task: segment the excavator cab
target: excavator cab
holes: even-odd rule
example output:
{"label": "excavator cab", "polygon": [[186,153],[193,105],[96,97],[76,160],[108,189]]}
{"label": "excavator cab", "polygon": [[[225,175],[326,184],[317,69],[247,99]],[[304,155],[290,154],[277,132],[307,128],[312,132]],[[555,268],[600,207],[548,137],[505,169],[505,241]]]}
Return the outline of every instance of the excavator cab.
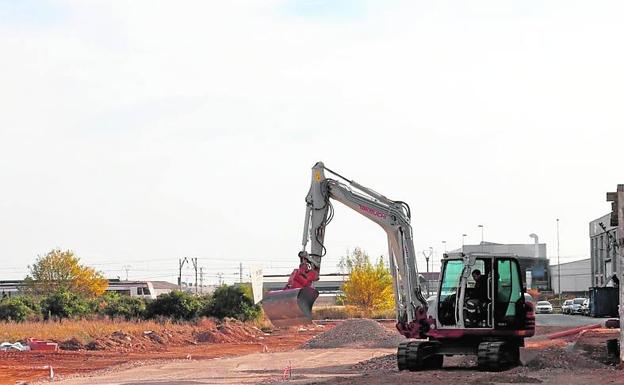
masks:
{"label": "excavator cab", "polygon": [[262,308],[272,324],[278,327],[285,327],[310,323],[312,318],[312,307],[320,293],[317,290],[310,286],[300,288],[286,289],[267,292],[262,301]]}
{"label": "excavator cab", "polygon": [[535,329],[535,318],[532,304],[525,302],[521,269],[517,257],[511,255],[483,254],[467,254],[459,253],[455,255],[446,255],[442,262],[442,273],[438,289],[437,303],[433,317],[429,320],[432,326],[426,333],[428,340],[406,342],[400,344],[397,353],[398,370],[423,370],[441,367],[445,355],[476,355],[478,368],[485,370],[499,370],[517,364],[519,357],[519,348],[524,346],[524,338],[533,336]]}
{"label": "excavator cab", "polygon": [[521,271],[517,258],[512,256],[494,255],[473,255],[451,258],[443,260],[443,270],[439,288],[439,300],[437,304],[437,323],[439,328],[463,328],[508,329],[516,327],[522,313],[521,309],[524,305],[523,285]]}

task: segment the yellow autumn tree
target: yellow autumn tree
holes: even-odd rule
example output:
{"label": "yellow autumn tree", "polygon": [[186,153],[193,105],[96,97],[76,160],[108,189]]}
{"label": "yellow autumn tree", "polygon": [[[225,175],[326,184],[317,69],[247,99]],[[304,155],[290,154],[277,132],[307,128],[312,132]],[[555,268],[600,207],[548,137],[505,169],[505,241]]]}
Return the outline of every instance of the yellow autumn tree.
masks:
{"label": "yellow autumn tree", "polygon": [[106,289],[108,285],[108,281],[103,277],[101,273],[90,267],[80,264],[80,259],[70,250],[63,251],[59,249],[55,249],[43,256],[38,256],[36,262],[32,265],[28,266],[30,273],[25,280],[28,288],[36,294],[47,294],[61,290],[65,290],[81,296],[90,297],[95,297],[101,295]]}
{"label": "yellow autumn tree", "polygon": [[389,310],[394,309],[393,279],[390,272],[384,263],[381,256],[376,264],[371,263],[369,256],[360,248],[356,248],[351,255],[342,259],[340,265],[346,267],[349,272],[348,279],[343,285],[345,304],[354,306],[368,317],[374,312],[380,311]]}

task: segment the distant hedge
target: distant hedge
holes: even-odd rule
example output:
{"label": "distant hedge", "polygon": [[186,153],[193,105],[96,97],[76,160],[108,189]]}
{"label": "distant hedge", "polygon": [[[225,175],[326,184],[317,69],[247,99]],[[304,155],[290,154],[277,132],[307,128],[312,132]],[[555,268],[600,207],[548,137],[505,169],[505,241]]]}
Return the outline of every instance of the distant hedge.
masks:
{"label": "distant hedge", "polygon": [[14,321],[18,322],[22,322],[35,314],[35,311],[29,306],[30,302],[27,298],[19,297],[15,297],[7,298],[9,297],[0,300],[0,320]]}
{"label": "distant hedge", "polygon": [[43,298],[41,302],[41,311],[45,320],[52,317],[57,318],[76,318],[87,315],[93,312],[94,309],[89,307],[88,301],[83,297],[71,292],[64,290],[59,290]]}
{"label": "distant hedge", "polygon": [[253,301],[244,291],[240,286],[226,286],[224,285],[216,289],[211,299],[205,308],[204,315],[210,316],[222,319],[226,317],[236,318],[243,321],[257,319],[260,314],[260,306],[254,305]]}
{"label": "distant hedge", "polygon": [[208,297],[198,297],[186,292],[176,291],[169,292],[171,293],[159,295],[156,300],[151,301],[147,307],[147,318],[155,318],[161,316],[167,317],[180,320],[190,320],[196,318],[205,306],[205,302],[209,301]]}
{"label": "distant hedge", "polygon": [[123,296],[116,293],[107,293],[97,298],[88,299],[84,297],[66,290],[59,290],[44,296],[35,297],[24,295],[4,298],[0,300],[0,321],[9,321],[22,322],[28,319],[51,319],[80,318],[96,316],[106,316],[112,318],[122,318],[128,320],[134,320],[157,318],[168,318],[181,321],[192,320],[201,316],[221,318],[230,317],[245,321],[258,318],[261,314],[260,309],[253,301],[243,287],[236,285],[223,285],[216,289],[212,296],[196,296],[188,292],[176,291],[160,295],[157,299],[151,300],[138,297]]}
{"label": "distant hedge", "polygon": [[102,303],[100,312],[105,314],[112,318],[123,318],[127,320],[144,318],[146,314],[147,304],[145,300],[137,297],[123,296],[116,293],[113,293],[108,295]]}

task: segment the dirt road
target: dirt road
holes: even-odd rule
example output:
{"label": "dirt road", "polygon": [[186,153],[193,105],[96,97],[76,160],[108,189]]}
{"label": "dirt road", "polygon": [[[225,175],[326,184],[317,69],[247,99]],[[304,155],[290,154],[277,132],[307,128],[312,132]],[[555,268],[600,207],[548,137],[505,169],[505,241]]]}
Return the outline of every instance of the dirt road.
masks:
{"label": "dirt road", "polygon": [[[568,367],[548,368],[533,366],[519,367],[500,373],[479,372],[469,357],[446,357],[444,370],[417,372],[400,372],[396,369],[394,349],[371,349],[339,348],[335,349],[313,349],[274,353],[259,353],[242,356],[198,361],[193,360],[166,362],[99,375],[65,380],[54,383],[65,385],[81,385],[87,383],[97,385],[185,385],[230,384],[265,384],[286,383],[294,385],[317,384],[345,385],[349,384],[368,385],[414,384],[427,385],[468,384],[472,385],[483,384],[487,385],[515,383],[529,383],[583,385],[594,383],[615,384],[624,384],[624,374],[610,367],[591,362],[575,361]],[[291,377],[287,380],[283,379],[284,369],[291,365]],[[567,356],[561,356],[560,360],[567,360]]]}
{"label": "dirt road", "polygon": [[296,380],[296,384],[338,377],[348,377],[357,376],[358,372],[350,368],[356,363],[376,357],[394,353],[394,349],[323,349],[321,350],[297,350],[288,352],[268,353],[259,353],[236,357],[197,361],[189,360],[162,363],[115,372],[95,377],[71,379],[54,383],[66,385],[81,385],[87,383],[97,385],[189,385],[225,384],[250,384],[280,382],[283,378],[284,369],[291,364],[292,370],[291,381]]}
{"label": "dirt road", "polygon": [[[578,384],[595,383],[598,377],[602,383],[624,384],[621,373],[597,361],[604,356],[604,341],[617,331],[604,330],[591,330],[579,340],[577,336],[554,340],[545,339],[544,335],[562,330],[561,326],[537,326],[537,337],[527,340],[527,347],[542,360],[531,366],[515,368],[505,372],[494,374],[475,371],[474,357],[446,357],[445,370],[416,373],[400,372],[396,369],[395,349],[340,348],[336,349],[295,349],[323,330],[329,330],[336,325],[327,325],[323,327],[304,330],[280,330],[259,342],[240,344],[217,344],[209,343],[184,346],[172,346],[151,352],[65,352],[49,354],[33,353],[11,353],[4,356],[0,353],[0,384],[13,384],[42,378],[47,372],[46,365],[53,365],[57,375],[54,382],[64,384],[138,385],[263,384],[281,383],[284,369],[292,364],[292,376],[288,384],[376,384],[417,383],[421,385],[439,385],[452,383],[479,384],[513,383]],[[388,330],[396,331],[391,323],[383,323]]]}

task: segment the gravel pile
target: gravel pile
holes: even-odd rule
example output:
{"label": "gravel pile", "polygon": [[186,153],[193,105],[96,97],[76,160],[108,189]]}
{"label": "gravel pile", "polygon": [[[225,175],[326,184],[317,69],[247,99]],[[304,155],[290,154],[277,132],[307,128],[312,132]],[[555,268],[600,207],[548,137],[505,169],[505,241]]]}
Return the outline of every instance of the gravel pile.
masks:
{"label": "gravel pile", "polygon": [[364,361],[354,364],[351,368],[360,372],[388,371],[398,371],[396,354],[388,354],[390,355],[381,356],[377,357]]}
{"label": "gravel pile", "polygon": [[349,347],[372,348],[396,348],[400,342],[407,340],[397,332],[392,332],[381,325],[376,321],[368,319],[348,319],[328,331],[318,335],[304,344],[303,348],[313,349],[318,348],[322,349],[329,348]]}

